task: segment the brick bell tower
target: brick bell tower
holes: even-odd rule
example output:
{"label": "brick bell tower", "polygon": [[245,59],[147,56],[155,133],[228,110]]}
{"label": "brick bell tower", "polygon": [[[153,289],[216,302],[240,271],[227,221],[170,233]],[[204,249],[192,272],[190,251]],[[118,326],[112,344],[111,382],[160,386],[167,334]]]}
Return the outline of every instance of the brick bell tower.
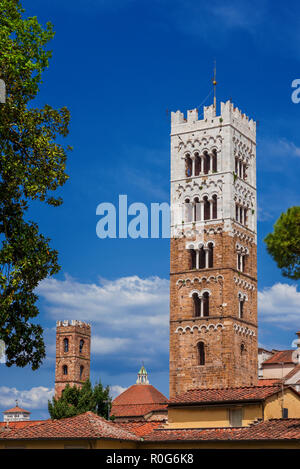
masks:
{"label": "brick bell tower", "polygon": [[77,385],[81,387],[84,381],[90,377],[90,352],[91,330],[90,324],[75,320],[67,321],[57,321],[56,334],[56,358],[55,381],[55,397],[59,398],[63,390],[68,383],[71,386]]}
{"label": "brick bell tower", "polygon": [[228,101],[221,104],[221,114],[216,116],[216,105],[204,107],[204,117],[199,119],[197,109],[188,111],[187,118],[179,111],[171,114],[171,232],[170,275],[170,398],[191,388],[214,388],[255,385],[257,381],[257,278],[256,243],[256,123]]}

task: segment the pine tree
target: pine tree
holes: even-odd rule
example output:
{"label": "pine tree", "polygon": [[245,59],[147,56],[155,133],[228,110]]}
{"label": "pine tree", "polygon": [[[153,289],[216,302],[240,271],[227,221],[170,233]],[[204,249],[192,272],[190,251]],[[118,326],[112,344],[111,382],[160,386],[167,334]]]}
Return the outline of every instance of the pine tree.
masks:
{"label": "pine tree", "polygon": [[268,234],[264,241],[266,243],[268,252],[273,258],[279,268],[281,269],[282,275],[294,280],[300,279],[300,206],[295,206],[288,209],[286,213],[282,213],[278,220],[275,222],[273,233]]}

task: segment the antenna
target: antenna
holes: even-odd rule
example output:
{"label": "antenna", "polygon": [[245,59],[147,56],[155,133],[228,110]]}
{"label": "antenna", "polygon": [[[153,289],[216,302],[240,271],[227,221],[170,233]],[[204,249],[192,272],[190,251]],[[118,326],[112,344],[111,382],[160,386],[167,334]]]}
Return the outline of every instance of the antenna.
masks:
{"label": "antenna", "polygon": [[216,111],[216,87],[217,83],[216,78],[216,59],[214,62],[214,74],[212,82],[213,83],[214,97],[213,106],[214,104],[214,108]]}

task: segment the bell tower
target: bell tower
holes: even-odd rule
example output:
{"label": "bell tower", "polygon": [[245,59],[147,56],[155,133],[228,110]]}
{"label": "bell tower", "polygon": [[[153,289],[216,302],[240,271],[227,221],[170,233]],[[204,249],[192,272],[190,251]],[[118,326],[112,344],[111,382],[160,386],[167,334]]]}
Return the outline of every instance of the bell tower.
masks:
{"label": "bell tower", "polygon": [[256,249],[256,123],[228,101],[221,104],[220,116],[216,111],[216,105],[204,107],[203,119],[198,119],[198,109],[188,110],[186,119],[180,111],[171,114],[171,236],[170,269],[170,397],[194,388],[214,388],[255,385],[257,380],[257,274]]}
{"label": "bell tower", "polygon": [[56,334],[56,358],[55,381],[55,397],[59,398],[63,390],[68,383],[71,387],[75,385],[81,387],[83,382],[90,378],[90,352],[91,330],[90,324],[75,320],[57,321]]}

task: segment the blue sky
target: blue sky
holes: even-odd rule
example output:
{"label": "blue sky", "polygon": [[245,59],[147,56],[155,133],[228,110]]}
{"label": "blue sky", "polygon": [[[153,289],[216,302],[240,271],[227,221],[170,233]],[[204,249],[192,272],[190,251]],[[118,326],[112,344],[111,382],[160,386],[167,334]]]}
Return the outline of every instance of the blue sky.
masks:
{"label": "blue sky", "polygon": [[290,348],[295,331],[299,329],[300,297],[296,284],[283,277],[266,251],[263,240],[282,211],[293,205],[300,205],[299,185],[300,155],[300,106],[291,101],[291,82],[300,76],[300,7],[298,2],[253,1],[135,0],[22,0],[28,16],[37,16],[43,25],[50,19],[57,34],[49,47],[54,51],[50,67],[45,73],[37,104],[50,104],[55,107],[66,105],[71,112],[70,134],[65,142],[75,148],[69,156],[67,169],[70,179],[60,191],[65,203],[58,209],[36,203],[32,205],[29,216],[38,222],[41,231],[52,239],[51,245],[59,251],[61,271],[55,278],[45,281],[39,288],[40,322],[45,328],[47,359],[39,370],[0,367],[0,410],[6,410],[17,397],[22,405],[32,411],[32,418],[47,418],[46,403],[54,388],[55,324],[56,319],[82,319],[92,323],[93,336],[91,378],[113,386],[114,393],[134,383],[142,359],[149,372],[150,382],[168,396],[168,300],[169,244],[168,239],[120,240],[100,240],[96,235],[96,206],[103,201],[117,203],[119,194],[128,194],[128,202],[169,202],[169,143],[170,119],[165,110],[184,111],[199,106],[211,90],[213,60],[217,61],[218,101],[231,98],[242,111],[259,122],[257,138],[258,238],[259,343],[266,347]]}

